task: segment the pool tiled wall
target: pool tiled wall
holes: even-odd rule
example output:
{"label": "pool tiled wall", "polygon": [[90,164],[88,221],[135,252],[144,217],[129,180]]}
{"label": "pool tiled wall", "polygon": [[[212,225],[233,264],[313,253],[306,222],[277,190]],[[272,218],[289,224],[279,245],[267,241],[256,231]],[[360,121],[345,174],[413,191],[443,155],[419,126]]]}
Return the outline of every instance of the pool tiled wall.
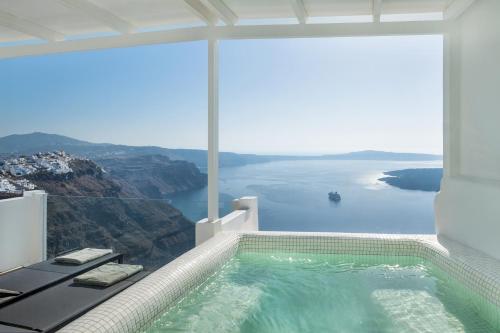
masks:
{"label": "pool tiled wall", "polygon": [[255,232],[235,233],[221,233],[175,260],[134,285],[63,328],[61,332],[85,333],[90,332],[139,332],[184,295],[198,286],[221,267],[228,260],[238,252],[274,252],[365,255],[412,257],[420,258],[439,269],[456,283],[457,292],[465,293],[484,318],[496,327],[500,329],[500,262],[484,254],[447,239],[429,235],[390,235],[368,234],[314,233],[268,232]]}

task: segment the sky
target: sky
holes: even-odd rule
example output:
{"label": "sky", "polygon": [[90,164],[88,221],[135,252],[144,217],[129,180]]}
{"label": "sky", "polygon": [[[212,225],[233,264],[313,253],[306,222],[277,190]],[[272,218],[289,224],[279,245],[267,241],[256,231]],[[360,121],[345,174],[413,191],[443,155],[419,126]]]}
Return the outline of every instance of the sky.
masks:
{"label": "sky", "polygon": [[[226,151],[267,154],[327,154],[370,149],[401,152],[442,153],[443,56],[441,36],[414,36],[410,37],[373,37],[220,41],[220,150]],[[207,148],[207,42],[194,42],[83,52],[0,60],[0,136],[38,131],[64,135],[88,141],[135,145],[154,145],[172,148]]]}

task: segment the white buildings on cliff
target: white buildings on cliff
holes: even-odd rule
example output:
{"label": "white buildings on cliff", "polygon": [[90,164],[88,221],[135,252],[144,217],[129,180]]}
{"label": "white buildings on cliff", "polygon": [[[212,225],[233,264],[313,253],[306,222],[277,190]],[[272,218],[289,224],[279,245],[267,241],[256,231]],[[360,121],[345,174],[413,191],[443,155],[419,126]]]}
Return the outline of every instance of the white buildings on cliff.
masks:
{"label": "white buildings on cliff", "polygon": [[63,151],[58,152],[53,152],[37,153],[29,157],[25,156],[10,158],[0,161],[0,194],[21,194],[25,190],[33,190],[37,187],[34,184],[24,177],[41,172],[46,172],[52,174],[61,175],[73,172],[69,164],[73,157]]}

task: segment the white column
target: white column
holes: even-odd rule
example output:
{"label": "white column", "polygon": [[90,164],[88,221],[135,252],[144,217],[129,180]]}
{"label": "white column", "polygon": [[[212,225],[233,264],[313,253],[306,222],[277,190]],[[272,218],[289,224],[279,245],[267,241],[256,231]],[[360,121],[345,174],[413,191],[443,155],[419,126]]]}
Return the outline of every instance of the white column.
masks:
{"label": "white column", "polygon": [[219,201],[218,178],[218,166],[219,144],[219,119],[218,110],[219,110],[218,99],[218,41],[211,38],[208,42],[208,220],[212,222],[217,220],[219,217]]}
{"label": "white column", "polygon": [[461,47],[460,26],[455,22],[450,24],[451,30],[444,34],[444,46],[443,53],[444,57],[443,64],[444,73],[443,104],[443,133],[444,149],[443,153],[444,177],[455,177],[461,175],[461,151],[462,147],[461,138],[461,132],[462,128],[461,121],[461,75],[460,66],[461,58],[460,51]]}
{"label": "white column", "polygon": [[444,176],[451,176],[451,152],[452,148],[451,139],[451,125],[450,87],[451,83],[450,79],[451,75],[450,73],[451,69],[451,37],[449,32],[443,35],[443,158]]}

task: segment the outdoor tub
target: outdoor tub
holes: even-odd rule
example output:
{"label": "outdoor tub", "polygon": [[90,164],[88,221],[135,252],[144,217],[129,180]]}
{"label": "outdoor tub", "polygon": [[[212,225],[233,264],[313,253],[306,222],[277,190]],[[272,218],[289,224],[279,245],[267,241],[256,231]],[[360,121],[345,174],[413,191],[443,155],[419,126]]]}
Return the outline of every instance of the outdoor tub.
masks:
{"label": "outdoor tub", "polygon": [[452,241],[434,236],[318,233],[264,232],[223,232],[185,254],[63,328],[59,332],[198,332],[317,332],[322,331],[363,332],[500,332],[500,263],[493,258]]}

